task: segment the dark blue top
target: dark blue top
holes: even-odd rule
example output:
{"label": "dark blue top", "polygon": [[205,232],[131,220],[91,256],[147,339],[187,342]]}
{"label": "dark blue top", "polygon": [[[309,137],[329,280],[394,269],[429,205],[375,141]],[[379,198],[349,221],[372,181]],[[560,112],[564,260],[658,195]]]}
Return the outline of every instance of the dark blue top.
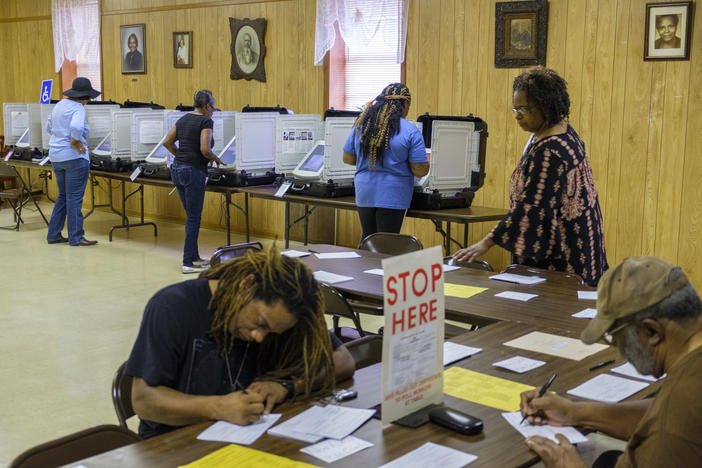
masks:
{"label": "dark blue top", "polygon": [[[175,158],[175,162],[179,164],[185,164],[206,171],[209,160],[204,157],[200,149],[200,138],[202,130],[206,128],[213,129],[213,120],[206,116],[198,114],[187,113],[176,122],[176,139],[179,143]],[[211,141],[211,147],[214,146],[214,138]]]}

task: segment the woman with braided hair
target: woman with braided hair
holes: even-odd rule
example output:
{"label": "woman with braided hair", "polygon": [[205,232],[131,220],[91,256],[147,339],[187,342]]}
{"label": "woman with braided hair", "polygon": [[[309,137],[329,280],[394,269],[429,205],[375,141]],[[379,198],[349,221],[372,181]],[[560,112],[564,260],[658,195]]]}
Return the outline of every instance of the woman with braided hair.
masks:
{"label": "woman with braided hair", "polygon": [[242,425],[252,423],[271,411],[274,406],[296,396],[307,398],[314,394],[331,390],[334,384],[353,375],[355,364],[348,350],[327,330],[321,291],[310,269],[297,260],[282,255],[274,248],[260,252],[249,251],[245,256],[223,263],[202,273],[198,279],[173,284],[156,293],[146,306],[140,330],[124,373],[133,377],[132,396],[133,407],[140,419],[139,434],[146,438],[170,431],[179,426],[210,420],[223,420]]}
{"label": "woman with braided hair", "polygon": [[410,107],[411,99],[409,89],[401,83],[391,83],[377,97],[364,108],[343,148],[343,162],[356,166],[356,173],[354,178],[356,203],[362,228],[362,239],[376,232],[386,232],[399,233],[402,225],[405,214],[410,205],[414,184],[414,177],[422,177],[428,173],[429,165],[422,135],[416,126],[405,120]]}

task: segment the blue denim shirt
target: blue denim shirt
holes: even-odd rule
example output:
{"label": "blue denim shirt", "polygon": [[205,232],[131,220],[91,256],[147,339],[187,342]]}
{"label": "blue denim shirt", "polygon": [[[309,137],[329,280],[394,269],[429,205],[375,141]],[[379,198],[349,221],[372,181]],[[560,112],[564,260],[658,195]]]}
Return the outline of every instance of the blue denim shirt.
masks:
{"label": "blue denim shirt", "polygon": [[[78,102],[67,99],[62,99],[54,108],[47,122],[46,127],[47,132],[51,135],[49,155],[52,162],[62,162],[75,159],[82,158],[89,160],[89,156],[87,144],[87,137],[89,133],[89,126],[86,120],[85,106]],[[85,154],[80,154],[70,145],[71,137],[83,143],[86,149]]]}

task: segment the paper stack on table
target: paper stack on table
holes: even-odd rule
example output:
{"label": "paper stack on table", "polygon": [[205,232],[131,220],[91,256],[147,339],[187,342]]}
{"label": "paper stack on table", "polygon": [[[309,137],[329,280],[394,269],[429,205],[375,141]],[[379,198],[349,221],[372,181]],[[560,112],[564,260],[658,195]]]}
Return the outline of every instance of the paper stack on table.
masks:
{"label": "paper stack on table", "polygon": [[281,414],[269,414],[263,416],[257,421],[249,425],[243,426],[223,421],[217,421],[197,436],[197,439],[201,440],[234,443],[244,445],[249,445],[254,442],[270,428],[281,416]]}
{"label": "paper stack on table", "polygon": [[556,434],[561,434],[565,436],[571,444],[586,442],[589,440],[573,427],[569,426],[533,425],[526,420],[521,423],[523,417],[520,411],[515,412],[503,413],[502,414],[506,421],[526,438],[533,436],[541,436],[549,439],[558,444],[558,439],[555,438]]}
{"label": "paper stack on table", "polygon": [[316,280],[324,283],[333,284],[341,282],[349,281],[355,279],[352,277],[336,274],[328,272],[321,270],[313,272],[313,275]]}
{"label": "paper stack on table", "polygon": [[646,375],[639,373],[633,365],[629,362],[622,365],[611,369],[610,371],[616,373],[652,382],[655,382],[662,379],[666,377],[666,374],[664,374],[659,378],[657,378],[652,375]]}
{"label": "paper stack on table", "polygon": [[460,468],[476,460],[477,456],[454,449],[433,443],[428,442],[423,445],[392,461],[383,465],[378,468]]}
{"label": "paper stack on table", "polygon": [[535,331],[518,338],[508,341],[504,345],[527,350],[556,356],[579,361],[586,357],[606,349],[606,345],[600,344],[586,345],[579,340],[567,337]]}
{"label": "paper stack on table", "polygon": [[532,370],[541,366],[546,363],[543,361],[528,358],[521,356],[515,356],[498,362],[493,363],[493,366],[499,367],[519,373],[523,373]]}
{"label": "paper stack on table", "polygon": [[582,398],[603,402],[614,403],[621,401],[649,386],[649,383],[627,379],[607,374],[600,374],[595,377],[572,389],[567,392],[568,394]]}
{"label": "paper stack on table", "polygon": [[340,440],[332,439],[328,439],[313,445],[308,446],[299,450],[302,452],[311,455],[327,463],[332,463],[340,459],[374,445],[372,443],[359,439],[353,436],[348,436]]}
{"label": "paper stack on table", "polygon": [[536,276],[527,276],[508,273],[502,273],[490,276],[489,278],[496,280],[521,284],[526,284],[528,285],[541,283],[546,281],[546,279],[542,277]]}
{"label": "paper stack on table", "polygon": [[506,411],[517,411],[520,406],[520,396],[523,391],[530,390],[535,387],[458,367],[453,367],[444,371],[444,393],[448,395]]}
{"label": "paper stack on table", "polygon": [[347,252],[341,252],[319,253],[315,253],[315,256],[320,259],[341,259],[356,258],[360,258],[359,254],[353,251],[349,251]]}
{"label": "paper stack on table", "polygon": [[473,347],[459,344],[457,343],[446,341],[443,345],[443,365],[445,366],[457,361],[461,360],[478,353],[482,351],[482,348]]}
{"label": "paper stack on table", "polygon": [[324,438],[342,439],[352,433],[375,414],[375,409],[362,409],[352,408],[335,405],[315,406],[272,428],[267,433],[274,435],[296,439],[312,443],[318,442]]}

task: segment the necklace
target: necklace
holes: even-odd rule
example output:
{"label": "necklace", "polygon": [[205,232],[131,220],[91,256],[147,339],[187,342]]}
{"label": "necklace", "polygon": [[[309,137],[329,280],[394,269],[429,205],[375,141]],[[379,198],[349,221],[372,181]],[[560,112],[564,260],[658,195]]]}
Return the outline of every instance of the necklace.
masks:
{"label": "necklace", "polygon": [[231,367],[229,361],[228,354],[224,354],[230,386],[230,391],[232,392],[236,391],[240,386],[243,390],[243,386],[239,382],[239,378],[246,361],[246,357],[250,346],[250,342],[247,342],[241,364],[237,372],[235,379],[232,379]]}

